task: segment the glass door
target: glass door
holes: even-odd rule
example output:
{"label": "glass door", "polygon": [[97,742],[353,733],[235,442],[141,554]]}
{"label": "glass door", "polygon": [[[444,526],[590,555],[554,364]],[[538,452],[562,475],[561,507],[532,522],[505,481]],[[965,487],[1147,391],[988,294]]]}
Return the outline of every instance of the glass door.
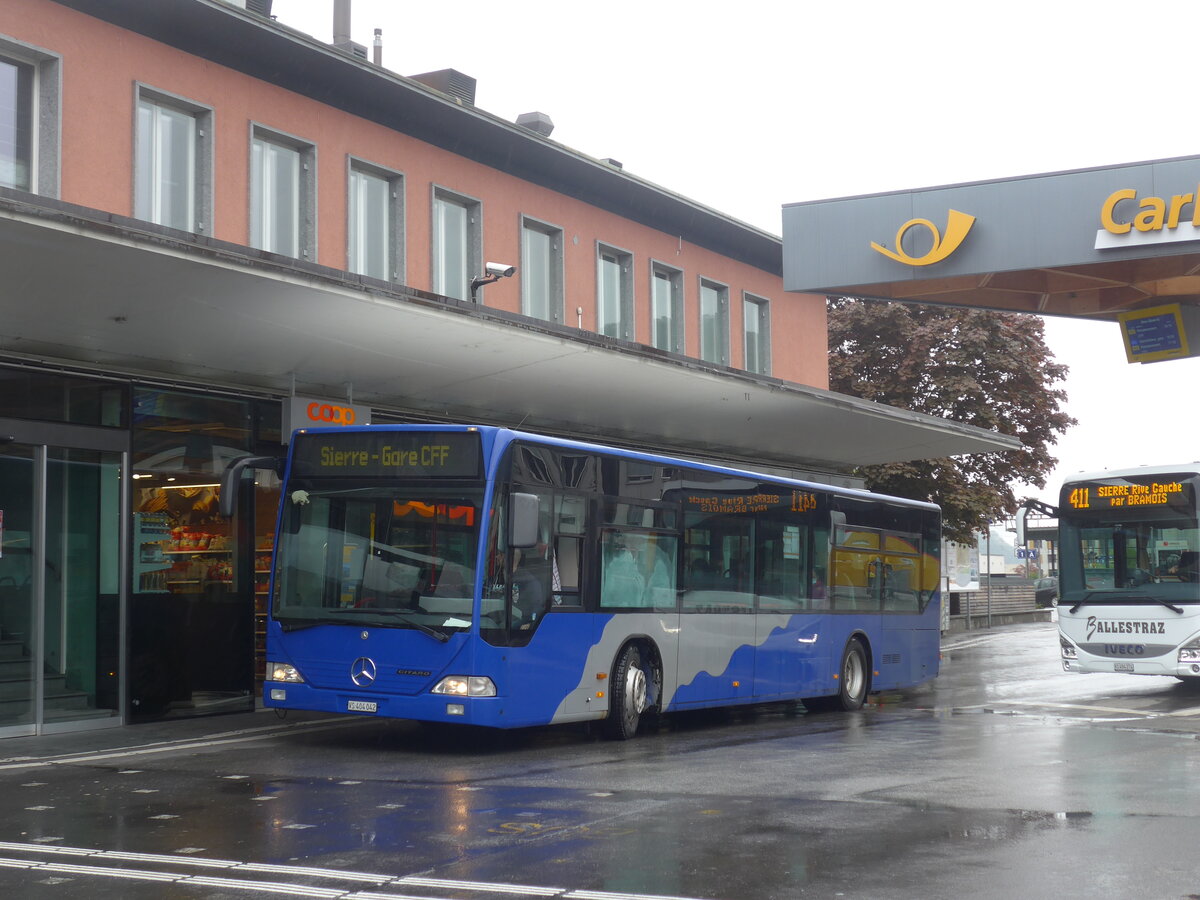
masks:
{"label": "glass door", "polygon": [[61,446],[67,442],[119,445],[127,442],[126,434],[29,423],[29,427],[10,436],[8,427],[0,429],[0,736],[73,730],[121,724],[123,507],[126,450]]}
{"label": "glass door", "polygon": [[120,622],[120,545],[121,455],[116,453],[51,447],[46,449],[44,557],[44,603],[42,637],[42,720],[43,724],[95,722],[119,716]]}
{"label": "glass door", "polygon": [[9,441],[0,443],[0,733],[31,733],[35,722],[34,646],[32,642],[36,618],[33,553],[34,515],[34,465],[37,448]]}

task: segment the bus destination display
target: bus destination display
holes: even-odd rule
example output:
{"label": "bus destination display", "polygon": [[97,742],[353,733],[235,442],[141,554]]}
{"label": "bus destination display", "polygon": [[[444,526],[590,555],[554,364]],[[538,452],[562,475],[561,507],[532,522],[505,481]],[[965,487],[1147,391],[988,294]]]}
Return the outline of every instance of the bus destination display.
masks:
{"label": "bus destination display", "polygon": [[1178,509],[1191,509],[1194,504],[1193,489],[1191,484],[1166,476],[1159,479],[1144,479],[1072,484],[1064,487],[1061,506],[1076,510],[1096,510],[1125,509],[1135,507],[1158,507],[1167,506]]}
{"label": "bus destination display", "polygon": [[475,432],[381,432],[349,431],[330,434],[297,434],[294,448],[293,473],[300,476],[473,478],[481,476],[481,437]]}

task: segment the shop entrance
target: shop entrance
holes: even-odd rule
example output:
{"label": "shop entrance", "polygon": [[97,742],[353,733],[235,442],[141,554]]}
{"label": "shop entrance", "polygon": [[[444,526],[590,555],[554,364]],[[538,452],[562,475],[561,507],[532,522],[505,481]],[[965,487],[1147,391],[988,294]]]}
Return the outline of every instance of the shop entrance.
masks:
{"label": "shop entrance", "polygon": [[122,724],[121,673],[123,570],[122,508],[128,459],[128,436],[125,431],[0,420],[0,736],[45,733]]}

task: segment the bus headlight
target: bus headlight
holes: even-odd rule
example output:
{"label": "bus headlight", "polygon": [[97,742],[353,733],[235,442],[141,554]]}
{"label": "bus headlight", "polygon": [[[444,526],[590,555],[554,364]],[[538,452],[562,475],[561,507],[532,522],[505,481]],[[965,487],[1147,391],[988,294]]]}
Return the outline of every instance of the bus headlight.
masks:
{"label": "bus headlight", "polygon": [[1189,663],[1200,662],[1200,637],[1180,647],[1178,651],[1178,661],[1182,663],[1185,662]]}
{"label": "bus headlight", "polygon": [[1068,640],[1060,635],[1060,642],[1062,658],[1065,659],[1077,659],[1077,647]]}
{"label": "bus headlight", "polygon": [[265,676],[268,681],[291,683],[304,683],[304,678],[294,666],[286,663],[268,661],[266,665],[266,672]]}
{"label": "bus headlight", "polygon": [[444,694],[458,696],[483,697],[493,697],[497,695],[496,687],[490,678],[481,676],[446,676],[433,687],[432,692],[436,694]]}

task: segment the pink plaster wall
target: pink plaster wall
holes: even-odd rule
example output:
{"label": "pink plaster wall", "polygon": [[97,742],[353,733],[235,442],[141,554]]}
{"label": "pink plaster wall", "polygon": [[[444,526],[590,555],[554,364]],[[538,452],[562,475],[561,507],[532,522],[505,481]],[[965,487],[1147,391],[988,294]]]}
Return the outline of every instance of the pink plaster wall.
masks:
{"label": "pink plaster wall", "polygon": [[[636,340],[650,342],[650,260],[657,260],[684,271],[686,354],[698,356],[698,280],[701,276],[729,286],[731,363],[743,365],[742,295],[744,290],[770,300],[773,376],[825,389],[828,385],[826,314],[823,297],[785,293],[778,277],[527,182],[322,104],[44,0],[4,0],[0,5],[0,34],[62,56],[61,199],[121,215],[132,215],[133,114],[136,82],[214,108],[214,238],[241,244],[249,243],[249,147],[251,122],[306,140],[317,146],[318,263],[346,269],[347,160],[350,155],[404,174],[406,283],[421,290],[431,290],[430,218],[433,184],[482,201],[484,258],[520,264],[519,221],[522,214],[563,228],[564,235],[566,325],[576,325],[579,306],[584,329],[596,328],[596,242],[633,252]],[[483,289],[481,296],[486,305],[519,312],[521,292],[518,276]]]}

